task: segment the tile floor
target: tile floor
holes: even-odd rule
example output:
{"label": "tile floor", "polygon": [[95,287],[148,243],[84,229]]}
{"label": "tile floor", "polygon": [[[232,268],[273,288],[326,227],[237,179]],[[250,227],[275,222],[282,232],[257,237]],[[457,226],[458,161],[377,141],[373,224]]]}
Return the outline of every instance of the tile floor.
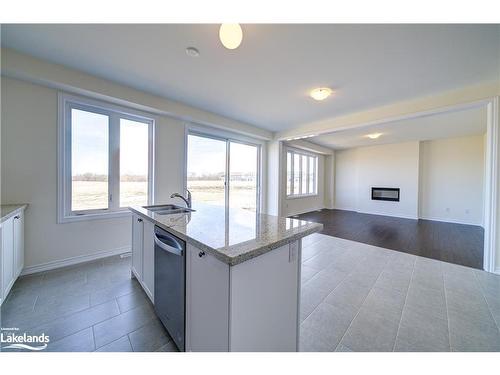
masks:
{"label": "tile floor", "polygon": [[320,234],[315,234],[303,240],[301,322],[300,351],[500,351],[500,277],[483,271]]}
{"label": "tile floor", "polygon": [[8,298],[2,306],[0,319],[2,327],[17,327],[22,332],[33,334],[45,333],[51,340],[46,351],[111,351],[115,352],[128,351],[177,351],[173,342],[155,315],[152,305],[136,280],[130,278],[130,266],[131,258],[121,258],[117,256],[98,261],[54,271],[23,277],[16,282]]}
{"label": "tile floor", "polygon": [[[315,233],[303,240],[301,323],[300,351],[500,351],[500,277],[477,270]],[[130,279],[130,258],[111,257],[103,260],[45,273],[20,278],[2,307],[0,318],[2,327],[15,327],[30,333],[44,333],[51,337],[48,351],[176,351],[175,345],[154,314],[152,306],[135,279]]]}

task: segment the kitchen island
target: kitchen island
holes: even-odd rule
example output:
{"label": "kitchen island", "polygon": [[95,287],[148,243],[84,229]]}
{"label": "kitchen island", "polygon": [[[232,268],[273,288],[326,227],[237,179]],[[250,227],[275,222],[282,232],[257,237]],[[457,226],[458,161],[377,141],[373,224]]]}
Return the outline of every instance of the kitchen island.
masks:
{"label": "kitchen island", "polygon": [[294,219],[254,213],[249,211],[202,204],[197,204],[192,208],[196,211],[173,214],[160,214],[144,207],[130,207],[133,214],[133,250],[132,273],[141,284],[153,303],[163,297],[157,294],[169,293],[155,286],[155,231],[164,230],[186,244],[183,254],[185,271],[185,333],[181,341],[185,351],[298,351],[299,327],[301,238],[322,230],[322,225]]}

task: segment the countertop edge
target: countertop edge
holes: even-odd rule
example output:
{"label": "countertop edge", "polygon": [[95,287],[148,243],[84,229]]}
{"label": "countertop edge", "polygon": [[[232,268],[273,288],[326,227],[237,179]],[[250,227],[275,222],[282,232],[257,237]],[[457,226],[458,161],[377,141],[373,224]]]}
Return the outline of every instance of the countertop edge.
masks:
{"label": "countertop edge", "polygon": [[295,234],[291,236],[257,248],[245,254],[234,257],[230,257],[209,246],[179,232],[172,227],[167,226],[155,220],[141,212],[129,207],[132,212],[151,222],[152,222],[168,232],[180,238],[190,244],[202,250],[206,251],[222,262],[231,266],[235,266],[253,258],[257,257],[280,247],[295,241],[309,235],[320,231],[323,229],[323,225],[319,223],[315,223],[315,226]]}
{"label": "countertop edge", "polygon": [[0,222],[4,223],[3,222],[9,219],[13,216],[14,216],[21,211],[26,209],[27,208],[29,204],[25,203],[22,203],[18,204],[10,204],[0,205],[1,206],[19,206],[12,211],[4,215],[0,218]]}

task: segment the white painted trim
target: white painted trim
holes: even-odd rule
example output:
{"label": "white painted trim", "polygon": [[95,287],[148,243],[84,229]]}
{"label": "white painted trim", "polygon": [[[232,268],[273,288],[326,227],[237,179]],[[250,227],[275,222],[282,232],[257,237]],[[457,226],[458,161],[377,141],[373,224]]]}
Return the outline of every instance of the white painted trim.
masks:
{"label": "white painted trim", "polygon": [[490,272],[496,272],[496,252],[500,246],[498,235],[498,215],[500,214],[499,203],[499,195],[500,191],[498,186],[500,177],[498,169],[500,168],[500,141],[499,96],[491,98],[487,106],[487,122],[486,155],[485,193],[484,206],[485,210],[484,217],[484,226],[485,230],[484,245],[483,270]]}
{"label": "white painted trim", "polygon": [[495,274],[500,275],[500,267],[498,267],[492,272]]}
{"label": "white painted trim", "polygon": [[373,211],[375,212],[361,211],[356,211],[357,213],[373,215],[382,216],[386,216],[398,218],[409,219],[414,220],[418,220],[418,216],[404,215],[389,214],[385,212]]}
{"label": "white painted trim", "polygon": [[476,226],[483,227],[482,223],[473,222],[469,222],[445,218],[433,217],[424,216],[420,216],[419,219],[432,221],[436,221],[441,222],[458,224]]}
{"label": "white painted trim", "polygon": [[23,269],[20,275],[23,276],[36,273],[41,272],[52,270],[69,266],[75,265],[92,261],[112,256],[128,253],[132,250],[130,246],[126,246],[118,248],[99,252],[87,255],[78,256],[55,261],[44,263],[37,265],[26,267]]}
{"label": "white painted trim", "polygon": [[[153,115],[91,98],[72,95],[62,92],[58,92],[58,112],[57,179],[57,218],[59,224],[80,221],[99,219],[108,219],[126,216],[130,214],[127,208],[118,206],[119,198],[119,153],[120,119],[127,119],[147,124],[148,132],[148,204],[152,204],[154,200],[154,149],[155,119]],[[72,108],[76,108],[106,115],[109,119],[109,149],[108,194],[115,199],[109,199],[107,210],[86,210],[78,212],[71,211],[71,156],[71,127],[70,112]]]}

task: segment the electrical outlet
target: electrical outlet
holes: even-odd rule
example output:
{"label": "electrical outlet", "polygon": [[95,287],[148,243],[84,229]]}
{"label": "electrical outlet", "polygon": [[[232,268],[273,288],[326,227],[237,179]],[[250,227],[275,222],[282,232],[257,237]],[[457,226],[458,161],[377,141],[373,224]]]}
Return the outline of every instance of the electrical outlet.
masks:
{"label": "electrical outlet", "polygon": [[450,212],[450,208],[446,208],[445,210],[448,214]]}

